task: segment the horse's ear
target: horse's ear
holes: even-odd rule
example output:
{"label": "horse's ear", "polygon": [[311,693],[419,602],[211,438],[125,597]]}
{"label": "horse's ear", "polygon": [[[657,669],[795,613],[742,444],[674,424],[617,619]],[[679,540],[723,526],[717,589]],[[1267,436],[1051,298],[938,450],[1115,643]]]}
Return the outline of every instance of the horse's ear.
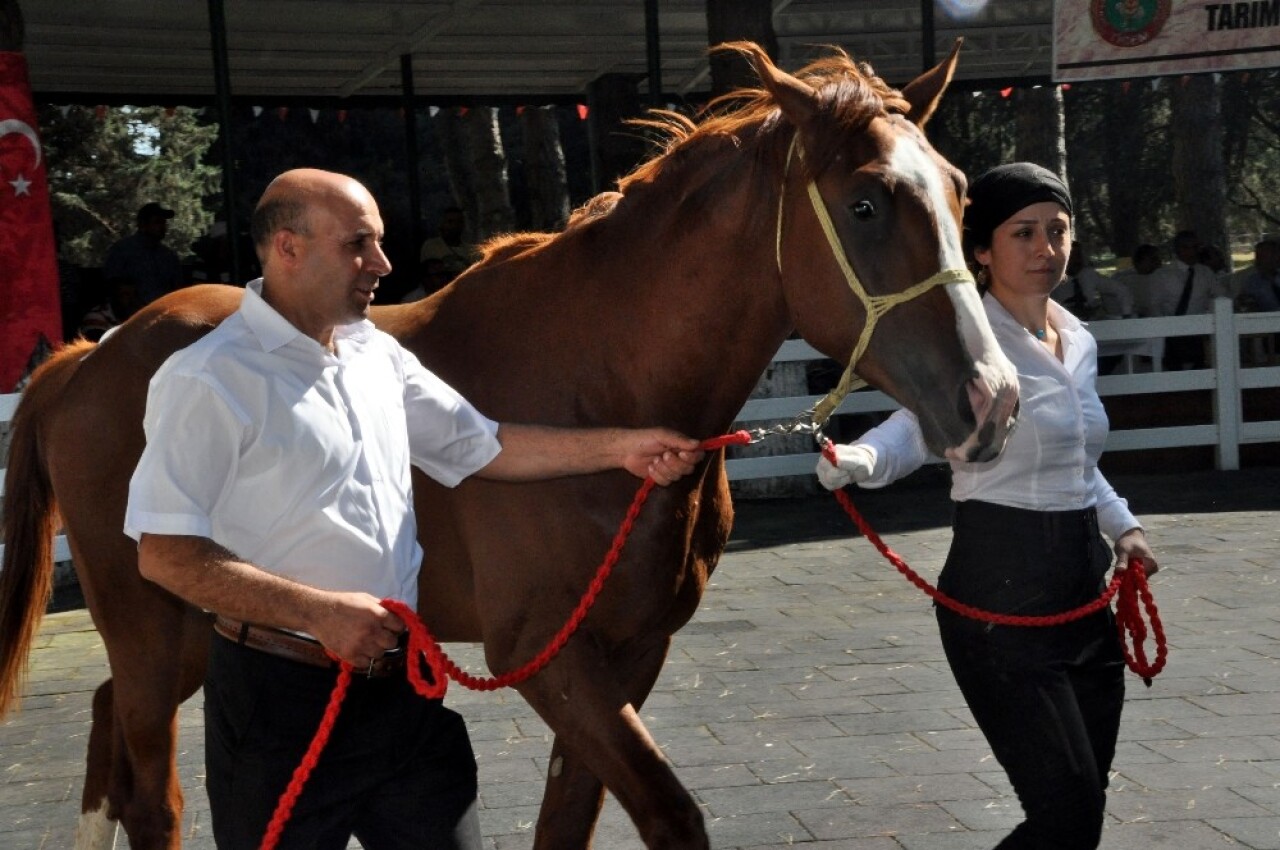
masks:
{"label": "horse's ear", "polygon": [[922,128],[932,115],[951,80],[958,61],[958,54],[964,38],[957,38],[951,51],[946,59],[908,84],[901,92],[911,106],[906,118]]}
{"label": "horse's ear", "polygon": [[778,68],[763,49],[753,42],[740,41],[725,43],[714,47],[712,51],[735,51],[745,56],[751,63],[764,87],[773,97],[788,120],[797,127],[806,125],[817,112],[817,94],[811,86]]}

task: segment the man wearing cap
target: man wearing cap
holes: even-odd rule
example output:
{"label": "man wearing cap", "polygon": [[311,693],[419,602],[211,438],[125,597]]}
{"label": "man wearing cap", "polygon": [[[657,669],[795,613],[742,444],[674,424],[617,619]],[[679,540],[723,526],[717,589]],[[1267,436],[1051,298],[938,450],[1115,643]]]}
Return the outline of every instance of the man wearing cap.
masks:
{"label": "man wearing cap", "polygon": [[115,278],[126,278],[134,284],[140,307],[182,286],[181,266],[177,253],[163,243],[168,231],[168,221],[175,217],[174,211],[150,201],[139,209],[137,215],[137,232],[118,241],[110,248],[104,265],[104,275],[109,285]]}

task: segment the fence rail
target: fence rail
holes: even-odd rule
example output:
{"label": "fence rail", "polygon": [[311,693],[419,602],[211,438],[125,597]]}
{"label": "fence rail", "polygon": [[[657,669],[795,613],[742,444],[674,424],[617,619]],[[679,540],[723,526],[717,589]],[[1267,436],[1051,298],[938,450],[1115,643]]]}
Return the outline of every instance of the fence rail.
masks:
{"label": "fence rail", "polygon": [[[1273,355],[1269,365],[1241,366],[1241,340],[1280,334],[1280,312],[1235,315],[1227,298],[1216,300],[1212,314],[1179,317],[1101,321],[1088,325],[1104,354],[1109,350],[1124,354],[1129,362],[1141,356],[1142,347],[1123,344],[1157,342],[1172,336],[1208,336],[1211,341],[1213,369],[1161,373],[1157,356],[1152,357],[1151,371],[1101,376],[1097,385],[1102,397],[1207,390],[1214,392],[1212,424],[1117,430],[1110,432],[1106,448],[1111,451],[1200,446],[1216,446],[1216,467],[1226,470],[1239,469],[1240,445],[1280,442],[1280,421],[1244,422],[1241,394],[1245,389],[1280,388],[1280,366]],[[726,466],[731,480],[812,474],[818,456],[815,451],[767,457],[730,459]],[[738,417],[738,424],[747,427],[765,420],[789,419],[812,407],[822,396],[808,395],[747,401]],[[882,392],[853,393],[838,407],[836,414],[887,413],[899,406]],[[823,356],[802,340],[784,342],[773,362],[821,360]],[[0,427],[12,421],[19,395],[0,395]],[[56,539],[56,560],[71,558],[64,535]],[[4,496],[2,474],[0,470],[0,496]],[[1147,349],[1158,353],[1159,344]]]}
{"label": "fence rail", "polygon": [[[1242,422],[1242,390],[1280,387],[1280,366],[1272,355],[1271,365],[1241,366],[1241,339],[1252,339],[1280,333],[1280,312],[1234,314],[1230,299],[1218,298],[1210,314],[1177,317],[1099,321],[1087,325],[1099,343],[1100,354],[1114,353],[1132,361],[1144,359],[1143,350],[1154,353],[1147,371],[1100,376],[1097,386],[1101,396],[1140,395],[1199,390],[1214,392],[1214,416],[1211,424],[1118,430],[1111,431],[1105,448],[1117,451],[1215,445],[1217,469],[1238,470],[1240,445],[1280,442],[1280,421]],[[812,474],[818,455],[814,452],[730,460],[726,463],[730,480]],[[1209,336],[1214,368],[1162,373],[1158,357],[1164,338],[1179,336]],[[748,427],[763,420],[789,419],[812,407],[822,396],[817,395],[750,400],[739,414],[738,425]],[[875,390],[850,394],[836,411],[836,415],[887,412],[899,407],[891,398]],[[822,355],[802,340],[791,340],[782,345],[774,362],[821,360]],[[1147,346],[1126,343],[1156,343]]]}

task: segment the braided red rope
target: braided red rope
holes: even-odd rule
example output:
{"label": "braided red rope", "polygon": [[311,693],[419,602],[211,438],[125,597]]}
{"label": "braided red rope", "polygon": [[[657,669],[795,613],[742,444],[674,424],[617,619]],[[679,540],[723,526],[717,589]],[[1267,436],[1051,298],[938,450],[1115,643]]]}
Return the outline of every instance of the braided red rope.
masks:
{"label": "braided red rope", "polygon": [[[983,610],[954,599],[927,582],[884,542],[859,513],[845,490],[836,490],[833,494],[860,531],[903,576],[937,603],[965,617],[994,624],[1024,627],[1039,627],[1060,625],[1084,618],[1108,606],[1114,597],[1117,603],[1116,618],[1123,653],[1127,664],[1149,687],[1153,678],[1164,668],[1167,658],[1167,644],[1162,624],[1142,566],[1132,564],[1116,572],[1106,588],[1098,598],[1077,608],[1057,614],[1036,616],[1000,614]],[[1149,619],[1156,647],[1156,660],[1148,663],[1143,646],[1148,632],[1141,613],[1144,607]],[[832,443],[826,442],[822,454],[834,465],[836,461]],[[1132,640],[1133,650],[1129,649],[1127,637]]]}
{"label": "braided red rope", "polygon": [[[472,690],[489,691],[523,682],[544,668],[555,657],[579,626],[596,600],[619,557],[643,506],[656,483],[648,476],[639,488],[609,549],[583,596],[565,624],[541,651],[530,661],[517,669],[498,676],[483,678],[467,673],[447,656],[427,627],[408,606],[398,600],[384,599],[380,603],[404,622],[409,633],[408,650],[408,678],[416,693],[430,699],[443,698],[450,678]],[[342,660],[338,678],[316,734],[277,805],[259,850],[274,850],[299,796],[326,745],[350,682],[352,666]],[[729,445],[745,445],[751,442],[750,434],[744,430],[702,441],[700,449],[710,451]],[[422,670],[423,661],[430,670],[432,681],[427,682]]]}
{"label": "braided red rope", "polygon": [[[842,489],[834,494],[861,532],[910,581],[939,603],[963,615],[982,621],[1015,626],[1052,626],[1080,619],[1106,607],[1114,596],[1117,600],[1117,625],[1126,662],[1147,683],[1164,668],[1167,652],[1163,629],[1143,568],[1131,568],[1117,573],[1099,598],[1079,608],[1061,614],[1036,617],[990,613],[955,600],[930,585],[885,544],[855,508],[849,496]],[[549,664],[586,617],[612,571],[655,482],[647,477],[637,492],[609,550],[568,621],[534,658],[514,671],[485,679],[468,674],[447,656],[426,626],[406,604],[388,598],[381,604],[401,618],[408,630],[408,677],[416,692],[427,698],[443,698],[450,678],[470,689],[486,691],[517,684],[533,676]],[[296,802],[324,748],[338,716],[352,673],[351,665],[341,661],[339,675],[316,734],[278,804],[259,849],[274,850]],[[710,450],[752,442],[749,433],[740,431],[703,441],[699,448]],[[1139,597],[1151,621],[1157,648],[1156,662],[1148,664],[1143,647],[1147,632],[1139,605]],[[834,464],[834,447],[828,442],[823,452]],[[422,662],[430,669],[432,681],[428,682],[423,674]],[[1126,630],[1133,640],[1132,654],[1126,643]]]}

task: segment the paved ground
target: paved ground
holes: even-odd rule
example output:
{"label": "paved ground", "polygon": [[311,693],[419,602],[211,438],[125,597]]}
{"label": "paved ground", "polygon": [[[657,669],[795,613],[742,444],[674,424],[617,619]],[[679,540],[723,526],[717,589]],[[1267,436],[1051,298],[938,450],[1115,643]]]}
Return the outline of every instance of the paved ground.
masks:
{"label": "paved ground", "polygon": [[[682,633],[643,716],[680,776],[702,804],[716,850],[803,847],[827,850],[978,850],[992,847],[1021,814],[947,672],[928,604],[858,537],[830,497],[803,500],[743,504],[730,548],[696,618]],[[1172,645],[1169,667],[1149,690],[1132,677],[1102,845],[1109,850],[1240,848],[1280,850],[1280,469],[1120,478],[1114,480],[1147,525],[1166,568],[1153,584]],[[83,611],[70,610],[45,619],[24,710],[0,726],[0,848],[68,848],[77,810],[91,691],[106,674],[102,646]],[[513,693],[472,695],[454,686],[449,698],[469,720],[480,762],[484,832],[491,850],[529,848],[549,749],[547,729]],[[892,490],[858,497],[863,510],[895,549],[924,575],[936,578],[949,538],[943,476],[926,469]],[[182,709],[180,766],[188,796],[187,848],[212,848],[201,786],[200,707],[195,699]],[[638,850],[641,846],[626,816],[610,801],[597,834],[597,848]],[[482,670],[475,649],[458,648],[473,670]]]}

